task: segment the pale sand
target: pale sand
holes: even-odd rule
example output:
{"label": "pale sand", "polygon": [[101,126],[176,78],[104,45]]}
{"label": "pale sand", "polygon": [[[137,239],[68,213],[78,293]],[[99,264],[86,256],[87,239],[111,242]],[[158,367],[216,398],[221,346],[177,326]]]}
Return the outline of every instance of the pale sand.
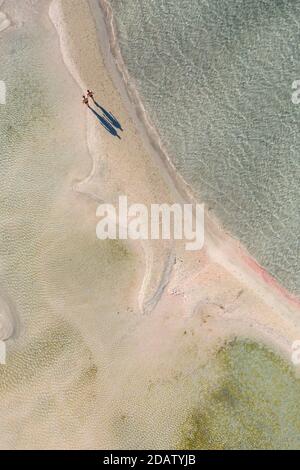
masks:
{"label": "pale sand", "polygon": [[10,25],[11,24],[10,21],[3,12],[0,12],[0,32],[1,32],[8,28]]}
{"label": "pale sand", "polygon": [[[144,149],[131,120],[122,108],[114,106],[115,102],[120,100],[104,68],[99,62],[99,51],[95,36],[95,30],[89,28],[91,19],[88,15],[82,17],[80,26],[66,30],[60,20],[59,5],[53,3],[50,9],[50,15],[59,32],[64,60],[81,89],[85,90],[89,87],[95,90],[98,99],[107,110],[115,109],[121,123],[126,123],[126,132],[122,134],[122,142],[99,130],[99,123],[88,109],[88,145],[93,162],[91,174],[73,189],[86,194],[99,201],[112,202],[117,202],[118,195],[127,194],[129,203],[138,202],[149,203],[171,202],[174,198],[171,187],[167,184],[158,167],[154,165],[150,156]],[[171,242],[154,242],[157,256],[153,257],[152,243],[146,243],[142,245],[145,252],[146,269],[139,295],[139,304],[142,311],[147,312],[151,310],[157,302],[163,286],[174,262],[174,256]],[[63,7],[68,17],[81,6],[64,2]],[[84,31],[85,41],[78,32],[77,27]],[[67,52],[70,47],[73,53]],[[78,60],[81,65],[77,67]]]}
{"label": "pale sand", "polygon": [[10,300],[7,299],[3,293],[0,299],[0,340],[5,341],[11,338],[16,336],[18,332],[18,323],[19,321],[16,312],[15,308]]}

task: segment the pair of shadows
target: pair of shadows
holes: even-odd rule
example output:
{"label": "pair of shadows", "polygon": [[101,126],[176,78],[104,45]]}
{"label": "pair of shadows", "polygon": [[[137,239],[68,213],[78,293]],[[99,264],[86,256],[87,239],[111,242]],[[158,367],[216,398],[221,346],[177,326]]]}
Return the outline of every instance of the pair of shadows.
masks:
{"label": "pair of shadows", "polygon": [[112,135],[120,139],[122,138],[118,135],[116,128],[117,129],[121,129],[119,130],[123,131],[121,125],[117,119],[113,116],[113,114],[107,111],[99,104],[94,100],[93,99],[94,104],[100,109],[104,115],[103,117],[99,114],[92,108],[88,105],[89,109],[93,112],[100,122],[103,127]]}

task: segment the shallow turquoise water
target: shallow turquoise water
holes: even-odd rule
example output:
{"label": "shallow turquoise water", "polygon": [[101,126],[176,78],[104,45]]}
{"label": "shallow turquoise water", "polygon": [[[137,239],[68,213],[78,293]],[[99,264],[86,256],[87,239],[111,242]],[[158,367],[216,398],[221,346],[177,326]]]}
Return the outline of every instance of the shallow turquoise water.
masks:
{"label": "shallow turquoise water", "polygon": [[168,147],[176,165],[186,180],[233,234],[243,242],[262,265],[294,293],[300,294],[300,259],[299,240],[300,218],[300,145],[299,128],[300,106],[291,104],[292,81],[300,78],[300,56],[299,51],[300,29],[300,4],[293,1],[255,0],[248,2],[244,0],[181,0],[149,0],[110,0],[114,11],[120,38],[121,50],[130,73],[135,81],[148,110]]}

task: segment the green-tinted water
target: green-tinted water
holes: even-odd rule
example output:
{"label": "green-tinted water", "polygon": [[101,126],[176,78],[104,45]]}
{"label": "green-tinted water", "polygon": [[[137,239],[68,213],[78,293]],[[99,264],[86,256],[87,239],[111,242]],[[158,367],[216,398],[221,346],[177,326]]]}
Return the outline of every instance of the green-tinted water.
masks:
{"label": "green-tinted water", "polygon": [[209,0],[152,0],[110,0],[114,11],[120,39],[121,50],[130,73],[133,78],[150,114],[170,152],[176,166],[187,181],[233,234],[243,241],[250,251],[277,279],[294,292],[300,294],[300,258],[299,241],[300,219],[300,139],[298,130],[300,107],[291,104],[292,82],[299,78],[300,4],[292,0]]}

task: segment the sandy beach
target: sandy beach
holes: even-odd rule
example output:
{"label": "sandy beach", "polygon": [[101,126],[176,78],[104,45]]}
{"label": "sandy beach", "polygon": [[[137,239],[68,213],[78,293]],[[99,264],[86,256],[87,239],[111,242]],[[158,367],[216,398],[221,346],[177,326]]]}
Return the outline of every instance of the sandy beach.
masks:
{"label": "sandy beach", "polygon": [[[64,100],[63,110],[54,106],[40,134],[54,136],[50,143],[51,159],[58,144],[61,153],[43,173],[47,174],[57,166],[61,179],[56,182],[46,213],[47,219],[39,229],[33,257],[25,257],[23,271],[33,267],[28,283],[28,290],[37,292],[40,298],[29,301],[23,291],[15,309],[19,320],[12,323],[5,304],[0,313],[0,333],[5,340],[14,333],[14,325],[21,324],[19,340],[8,343],[12,366],[3,372],[0,391],[3,406],[0,412],[3,428],[0,434],[0,448],[41,448],[164,449],[180,447],[182,427],[190,410],[203,405],[218,383],[218,371],[211,370],[209,361],[227,344],[238,337],[264,344],[291,364],[292,342],[300,338],[300,317],[299,300],[291,295],[251,258],[242,245],[229,234],[207,212],[205,219],[205,244],[201,251],[187,252],[183,241],[101,241],[96,239],[96,206],[102,202],[116,204],[120,195],[127,195],[129,203],[151,204],[197,202],[191,190],[175,170],[170,157],[142,104],[120,55],[112,13],[106,0],[51,0],[43,10],[39,22],[49,36],[49,63],[57,69],[57,83],[51,94]],[[81,105],[81,96],[88,88],[93,90],[98,101],[118,118],[124,128],[120,141],[105,131],[88,108]],[[26,149],[26,156],[41,152],[37,138]],[[14,292],[24,287],[22,277]],[[68,155],[67,163],[63,162],[63,151]]]}
{"label": "sandy beach", "polygon": [[[91,116],[87,116],[88,122],[88,143],[93,163],[92,173],[76,189],[93,196],[99,200],[112,201],[122,191],[133,201],[137,200],[147,204],[155,202],[195,202],[192,192],[175,171],[158,135],[144,109],[140,107],[140,101],[136,90],[128,84],[130,80],[118,48],[112,13],[106,1],[100,2],[103,9],[101,13],[97,0],[90,0],[89,7],[79,2],[75,9],[69,2],[53,1],[50,10],[50,16],[58,31],[64,60],[74,78],[82,90],[90,87],[102,98],[104,105],[114,110],[122,122],[126,122],[126,132],[121,144],[100,132]],[[198,268],[196,263],[208,265],[211,272],[210,277],[219,280],[226,291],[231,292],[233,302],[236,292],[243,291],[243,295],[235,302],[235,314],[241,323],[261,324],[259,333],[268,335],[271,344],[274,333],[274,346],[278,344],[275,324],[290,325],[290,333],[286,339],[284,348],[288,357],[291,343],[297,337],[299,324],[299,300],[291,295],[254,261],[242,246],[221,229],[217,221],[206,213],[205,228],[205,246],[203,252],[195,256],[184,253],[178,243],[174,249],[183,262],[174,266],[173,270],[168,269],[168,287],[160,299],[159,310],[174,289],[183,290],[175,280],[176,276],[184,280],[184,315],[190,315],[205,296],[202,289],[208,289],[207,283],[201,281],[203,267]],[[153,267],[156,273],[163,269],[159,263],[159,253],[155,250],[164,248],[149,244],[148,249],[152,251]],[[108,171],[101,176],[97,164],[98,158],[102,158]],[[220,298],[220,287],[215,286],[209,294]],[[82,28],[89,32],[83,39],[80,35],[74,33]],[[192,263],[196,265],[191,268],[189,258],[195,258]],[[198,283],[199,293],[194,285],[195,277]],[[230,278],[230,289],[225,287]],[[153,175],[150,181],[145,175]],[[190,269],[192,273],[193,283],[189,274]],[[264,330],[263,324],[269,325]],[[160,288],[161,280],[156,288]],[[284,331],[280,326],[279,331]],[[245,301],[247,295],[249,300]]]}

